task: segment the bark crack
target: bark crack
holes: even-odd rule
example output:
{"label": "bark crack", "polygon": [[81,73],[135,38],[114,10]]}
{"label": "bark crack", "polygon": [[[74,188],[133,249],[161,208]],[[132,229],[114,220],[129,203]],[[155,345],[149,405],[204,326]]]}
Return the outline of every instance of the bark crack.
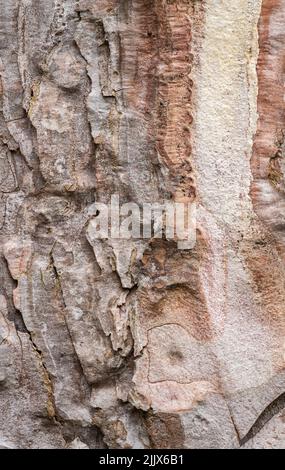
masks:
{"label": "bark crack", "polygon": [[259,416],[251,428],[246,435],[242,438],[240,442],[242,446],[247,443],[250,439],[254,438],[264,427],[273,417],[285,408],[285,392],[280,395],[264,409],[264,410]]}
{"label": "bark crack", "polygon": [[[28,328],[25,322],[22,312],[16,308],[12,298],[11,302],[13,303],[15,313],[18,315],[17,320],[13,319],[14,320],[15,330],[20,343],[22,358],[23,363],[23,348],[22,341],[20,336],[19,331],[28,335],[32,348],[35,352],[42,370],[44,384],[47,391],[48,398],[47,403],[47,409],[48,417],[54,420],[55,423],[59,424],[56,415],[56,409],[54,397],[54,393],[53,384],[47,367],[45,363],[42,351],[39,348],[33,338],[33,334]],[[3,257],[8,272],[13,282],[14,287],[18,287],[18,283],[12,276],[7,259]],[[21,330],[19,327],[19,320],[21,325]]]}

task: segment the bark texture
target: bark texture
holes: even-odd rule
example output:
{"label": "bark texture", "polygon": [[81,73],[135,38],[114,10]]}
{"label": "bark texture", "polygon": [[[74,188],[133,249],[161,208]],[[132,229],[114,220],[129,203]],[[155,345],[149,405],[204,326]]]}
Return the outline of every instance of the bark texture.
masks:
{"label": "bark texture", "polygon": [[[0,448],[285,448],[285,142],[284,82],[285,66],[285,0],[0,0],[0,394]],[[107,203],[116,192],[123,202],[195,201],[197,205],[197,242],[192,250],[179,250],[175,242],[162,239],[141,240],[95,239],[96,201]]]}

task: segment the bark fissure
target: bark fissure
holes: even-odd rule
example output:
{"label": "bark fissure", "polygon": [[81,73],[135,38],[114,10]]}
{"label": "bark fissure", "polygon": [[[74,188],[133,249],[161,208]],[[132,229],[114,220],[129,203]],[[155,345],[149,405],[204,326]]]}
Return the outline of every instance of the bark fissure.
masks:
{"label": "bark fissure", "polygon": [[278,414],[279,412],[284,410],[285,406],[285,393],[283,393],[273,401],[273,402],[269,404],[259,416],[247,434],[242,438],[240,442],[242,446],[248,442],[249,440],[254,438],[274,416]]}

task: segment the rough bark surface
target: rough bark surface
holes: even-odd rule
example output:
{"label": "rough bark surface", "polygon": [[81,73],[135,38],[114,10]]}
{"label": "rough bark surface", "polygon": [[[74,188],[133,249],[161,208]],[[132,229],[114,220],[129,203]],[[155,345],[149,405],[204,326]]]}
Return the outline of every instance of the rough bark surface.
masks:
{"label": "rough bark surface", "polygon": [[[285,0],[0,0],[0,448],[285,448],[285,123],[284,100],[285,51]],[[107,203],[116,192],[123,202],[195,201],[197,205],[197,242],[192,250],[179,250],[175,242],[160,239],[140,240],[95,239],[96,201]]]}

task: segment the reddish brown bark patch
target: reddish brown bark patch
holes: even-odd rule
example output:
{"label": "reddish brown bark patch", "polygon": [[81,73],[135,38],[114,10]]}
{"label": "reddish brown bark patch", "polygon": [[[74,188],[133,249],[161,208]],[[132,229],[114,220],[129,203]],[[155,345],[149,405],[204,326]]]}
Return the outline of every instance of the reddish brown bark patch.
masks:
{"label": "reddish brown bark patch", "polygon": [[160,162],[169,172],[168,189],[171,196],[178,200],[193,200],[195,193],[191,164],[191,126],[192,122],[191,99],[192,82],[190,77],[192,60],[191,47],[191,20],[192,6],[191,2],[180,0],[175,2],[135,0],[132,4],[127,22],[125,31],[121,33],[122,45],[122,82],[125,106],[134,111],[147,123],[148,131],[148,137],[152,145],[155,160]]}
{"label": "reddish brown bark patch", "polygon": [[[258,27],[259,33],[259,44],[260,50],[257,67],[258,81],[258,112],[259,118],[257,132],[254,140],[254,144],[252,160],[252,171],[254,180],[252,186],[252,197],[254,205],[257,207],[260,217],[264,199],[262,192],[263,186],[259,184],[261,180],[266,180],[273,183],[276,178],[280,179],[280,170],[279,165],[276,161],[280,158],[282,145],[284,144],[285,124],[284,90],[285,68],[285,51],[284,47],[285,39],[285,0],[264,0],[262,3],[262,9]],[[276,168],[279,169],[276,176]],[[271,160],[275,160],[274,164]]]}

